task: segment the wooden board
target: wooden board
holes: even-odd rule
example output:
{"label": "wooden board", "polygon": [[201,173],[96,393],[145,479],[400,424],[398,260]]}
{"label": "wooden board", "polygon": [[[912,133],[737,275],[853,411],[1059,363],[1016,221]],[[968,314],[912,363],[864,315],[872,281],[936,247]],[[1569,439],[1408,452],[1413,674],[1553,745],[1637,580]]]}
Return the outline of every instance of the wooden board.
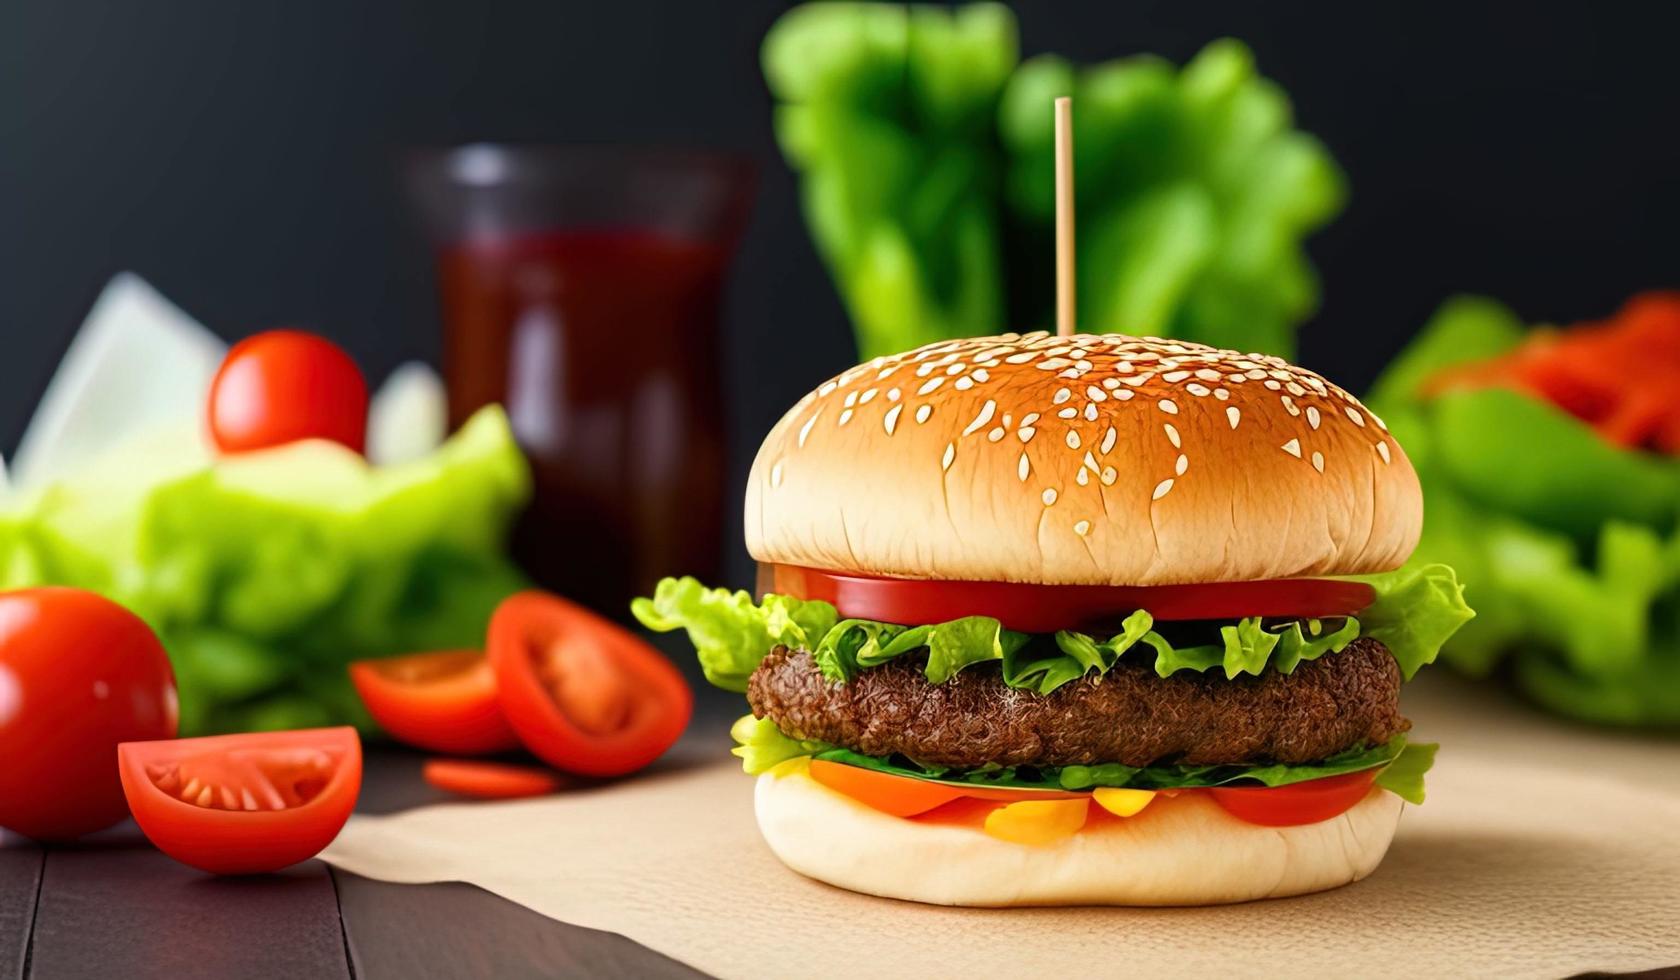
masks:
{"label": "wooden board", "polygon": [[17,980],[24,975],[44,855],[42,849],[0,832],[0,980]]}

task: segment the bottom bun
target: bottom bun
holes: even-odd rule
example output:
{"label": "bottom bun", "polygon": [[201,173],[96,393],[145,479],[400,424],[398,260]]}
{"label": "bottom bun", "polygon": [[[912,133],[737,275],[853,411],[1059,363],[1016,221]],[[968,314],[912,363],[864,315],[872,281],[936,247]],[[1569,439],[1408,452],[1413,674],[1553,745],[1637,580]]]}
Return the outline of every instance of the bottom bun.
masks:
{"label": "bottom bun", "polygon": [[995,839],[976,827],[924,822],[887,815],[813,781],[803,759],[758,777],[754,805],[760,830],[774,853],[790,868],[816,880],[870,895],[945,905],[978,906],[1092,905],[1175,906],[1223,904],[1321,891],[1362,879],[1378,866],[1396,830],[1403,802],[1392,793],[1377,788],[1343,815],[1315,824],[1286,827],[1259,826],[1238,820],[1202,793],[1158,798],[1133,818],[1100,821],[1050,846],[1023,845]]}

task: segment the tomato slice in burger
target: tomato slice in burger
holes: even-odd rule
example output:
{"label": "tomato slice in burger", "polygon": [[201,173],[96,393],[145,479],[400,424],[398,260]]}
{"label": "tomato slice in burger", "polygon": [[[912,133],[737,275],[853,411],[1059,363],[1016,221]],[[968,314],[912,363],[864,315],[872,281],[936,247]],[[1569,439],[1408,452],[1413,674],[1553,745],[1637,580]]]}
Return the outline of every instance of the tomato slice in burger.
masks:
{"label": "tomato slice in burger", "polygon": [[244,874],[274,871],[313,857],[334,839],[352,812],[363,776],[361,745],[354,728],[339,728],[235,735],[179,740],[123,743],[118,749],[120,775],[127,802],[140,829],[158,848],[177,860],[213,874]]}
{"label": "tomato slice in burger", "polygon": [[830,602],[843,617],[903,624],[941,623],[975,614],[997,618],[1005,628],[1032,633],[1048,633],[1063,629],[1118,630],[1123,619],[1140,608],[1159,620],[1238,619],[1251,616],[1305,618],[1351,615],[1371,604],[1376,592],[1366,583],[1327,579],[1298,579],[1141,587],[915,580],[845,574],[787,565],[766,566],[760,580],[761,591]]}
{"label": "tomato slice in burger", "polygon": [[1059,791],[1021,790],[998,787],[964,787],[898,775],[827,760],[813,759],[809,765],[810,775],[816,782],[878,810],[895,816],[908,817],[926,813],[958,799],[972,799],[1005,803],[1076,799],[1086,798],[1088,794]]}
{"label": "tomato slice in burger", "polygon": [[493,753],[516,748],[519,741],[499,709],[495,676],[485,655],[474,651],[447,651],[356,662],[349,667],[350,677],[369,713],[390,735],[410,745],[444,753],[470,755]]}
{"label": "tomato slice in burger", "polygon": [[1218,804],[1233,816],[1250,823],[1267,826],[1290,826],[1322,822],[1342,814],[1364,799],[1371,789],[1379,769],[1362,771],[1276,787],[1213,787],[1207,790]]}
{"label": "tomato slice in burger", "polygon": [[592,776],[619,776],[641,769],[666,751],[684,731],[692,712],[692,692],[678,670],[659,652],[632,633],[568,601],[543,592],[529,591],[510,597],[497,608],[489,626],[488,655],[497,678],[498,696],[503,712],[522,742],[539,758],[563,771]]}

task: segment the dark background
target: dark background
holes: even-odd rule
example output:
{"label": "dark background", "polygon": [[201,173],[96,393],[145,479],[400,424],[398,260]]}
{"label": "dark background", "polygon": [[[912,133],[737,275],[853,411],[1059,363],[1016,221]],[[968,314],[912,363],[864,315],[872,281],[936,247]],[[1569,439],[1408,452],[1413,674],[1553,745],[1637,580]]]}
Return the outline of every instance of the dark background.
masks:
{"label": "dark background", "polygon": [[[427,251],[393,179],[395,152],[404,146],[482,140],[699,144],[743,150],[764,170],[759,203],[736,270],[727,324],[737,486],[760,437],[788,403],[852,359],[849,329],[797,216],[794,184],[774,149],[756,45],[785,3],[744,0],[709,2],[524,3],[168,0],[107,4],[76,0],[8,0],[0,9],[0,450],[11,449],[74,328],[111,274],[130,268],[227,338],[286,323],[314,327],[346,344],[376,381],[403,359],[436,356],[438,327]],[[1448,293],[1479,290],[1505,299],[1532,321],[1602,316],[1636,289],[1680,284],[1680,84],[1672,57],[1676,15],[1582,4],[1549,11],[1531,7],[1308,5],[1221,0],[1171,3],[1019,3],[1023,54],[1056,51],[1086,62],[1149,50],[1181,62],[1218,35],[1235,35],[1255,48],[1262,70],[1292,93],[1300,125],[1323,139],[1350,176],[1351,206],[1311,247],[1325,283],[1323,308],[1302,333],[1302,361],[1358,389]]]}

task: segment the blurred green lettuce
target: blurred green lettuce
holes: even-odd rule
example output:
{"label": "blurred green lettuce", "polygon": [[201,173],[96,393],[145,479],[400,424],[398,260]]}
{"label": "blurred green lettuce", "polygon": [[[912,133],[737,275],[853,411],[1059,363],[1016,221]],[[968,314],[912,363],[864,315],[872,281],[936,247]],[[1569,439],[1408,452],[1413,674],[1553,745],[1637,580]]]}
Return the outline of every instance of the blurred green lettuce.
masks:
{"label": "blurred green lettuce", "polygon": [[347,681],[345,665],[355,659],[433,649],[481,646],[488,616],[498,601],[524,584],[503,554],[507,527],[529,494],[529,473],[499,407],[483,409],[430,456],[388,467],[370,467],[359,455],[317,440],[211,462],[186,446],[137,443],[73,476],[31,492],[0,496],[0,590],[55,583],[95,590],[125,605],[150,622],[168,648],[179,681],[183,734],[369,722]]}
{"label": "blurred green lettuce", "polygon": [[1460,573],[1477,616],[1452,637],[1444,649],[1445,660],[1472,675],[1485,675],[1506,664],[1520,689],[1551,710],[1604,724],[1680,724],[1680,460],[1614,447],[1564,410],[1520,392],[1495,388],[1429,394],[1426,380],[1446,368],[1495,356],[1515,348],[1526,332],[1514,313],[1489,299],[1462,297],[1449,300],[1379,380],[1368,401],[1385,419],[1417,469],[1425,491],[1425,525],[1414,563],[1447,562]]}
{"label": "blurred green lettuce", "polygon": [[1342,177],[1322,144],[1293,128],[1289,100],[1279,87],[1258,75],[1248,48],[1233,40],[1214,41],[1182,69],[1145,55],[1080,69],[1052,55],[1020,63],[1014,15],[1002,5],[984,3],[955,8],[826,2],[794,8],[774,25],[763,43],[763,70],[777,104],[776,128],[785,155],[799,173],[807,224],[849,310],[864,358],[905,350],[935,340],[1049,323],[1053,297],[1053,98],[1074,95],[1080,326],[1088,330],[1176,336],[1221,346],[1292,355],[1294,327],[1316,307],[1319,291],[1300,240],[1336,215],[1345,197]]}

